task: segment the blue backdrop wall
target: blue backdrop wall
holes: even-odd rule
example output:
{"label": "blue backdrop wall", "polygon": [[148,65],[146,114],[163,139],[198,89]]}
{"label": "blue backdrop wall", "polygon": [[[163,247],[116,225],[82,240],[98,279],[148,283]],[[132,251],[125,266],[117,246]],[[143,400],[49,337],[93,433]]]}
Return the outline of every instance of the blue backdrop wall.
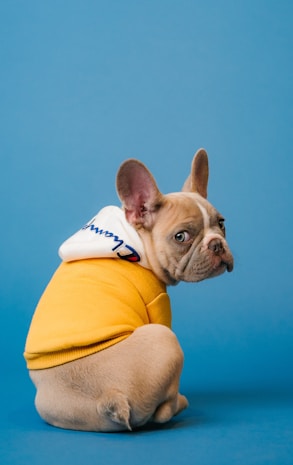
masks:
{"label": "blue backdrop wall", "polygon": [[163,1],[76,1],[24,2],[11,0],[0,5],[0,68],[1,133],[0,142],[1,164],[0,176],[1,228],[1,365],[22,386],[24,397],[29,386],[22,356],[26,334],[36,303],[59,261],[57,250],[61,242],[81,226],[105,204],[118,204],[115,188],[116,169],[125,158],[134,157],[141,159],[153,172],[163,192],[179,190],[188,173],[193,152],[204,145],[210,156],[210,179],[209,198],[226,217],[228,238],[235,257],[235,272],[198,284],[182,284],[170,290],[173,307],[173,325],[185,352],[186,361],[182,381],[182,390],[288,389],[293,387],[292,356],[293,352],[292,245],[292,80],[292,2],[288,1]]}

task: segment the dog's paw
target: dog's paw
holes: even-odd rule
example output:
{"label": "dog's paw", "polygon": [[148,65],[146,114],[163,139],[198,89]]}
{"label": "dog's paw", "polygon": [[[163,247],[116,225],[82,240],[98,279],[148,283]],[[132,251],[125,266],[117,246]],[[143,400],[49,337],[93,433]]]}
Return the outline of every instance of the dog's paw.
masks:
{"label": "dog's paw", "polygon": [[132,429],[130,425],[130,406],[127,397],[120,390],[112,389],[100,399],[97,405],[97,411],[99,415],[105,416],[113,422],[123,426],[127,429],[131,431]]}
{"label": "dog's paw", "polygon": [[177,409],[175,415],[179,414],[181,411],[187,408],[188,408],[189,404],[187,398],[179,393],[178,392],[177,401]]}
{"label": "dog's paw", "polygon": [[178,415],[181,411],[188,407],[188,402],[185,396],[178,393],[176,397],[172,399],[167,400],[160,405],[157,409],[153,417],[153,421],[160,423],[164,423],[170,420],[174,416]]}

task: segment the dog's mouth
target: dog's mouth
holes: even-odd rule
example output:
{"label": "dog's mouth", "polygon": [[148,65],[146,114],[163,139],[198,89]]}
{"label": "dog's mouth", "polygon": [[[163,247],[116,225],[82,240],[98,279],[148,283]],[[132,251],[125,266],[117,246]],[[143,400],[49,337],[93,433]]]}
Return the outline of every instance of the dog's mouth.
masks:
{"label": "dog's mouth", "polygon": [[233,259],[231,258],[229,259],[221,259],[218,263],[214,264],[213,268],[213,272],[212,272],[210,277],[214,277],[218,276],[222,274],[226,271],[230,273],[231,272],[233,271],[234,266]]}
{"label": "dog's mouth", "polygon": [[226,268],[224,269],[227,270],[227,272],[232,272],[234,267],[234,264],[232,258],[231,260],[227,261],[229,260],[221,260],[220,265],[220,267]]}

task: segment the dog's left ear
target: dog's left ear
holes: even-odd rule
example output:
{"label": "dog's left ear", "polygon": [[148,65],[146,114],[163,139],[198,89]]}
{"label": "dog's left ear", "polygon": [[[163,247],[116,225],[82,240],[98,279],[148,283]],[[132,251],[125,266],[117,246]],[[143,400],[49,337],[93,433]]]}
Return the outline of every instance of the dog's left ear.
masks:
{"label": "dog's left ear", "polygon": [[151,229],[154,222],[155,215],[161,205],[163,196],[159,190],[155,181],[152,175],[149,171],[140,161],[133,159],[129,159],[122,164],[118,171],[116,181],[116,186],[119,197],[122,202],[128,222],[134,226],[142,226],[146,229]]}
{"label": "dog's left ear", "polygon": [[191,172],[184,184],[182,191],[187,192],[195,192],[201,195],[202,197],[207,198],[207,190],[209,170],[208,163],[208,157],[206,151],[203,149],[199,149],[194,156],[191,167]]}

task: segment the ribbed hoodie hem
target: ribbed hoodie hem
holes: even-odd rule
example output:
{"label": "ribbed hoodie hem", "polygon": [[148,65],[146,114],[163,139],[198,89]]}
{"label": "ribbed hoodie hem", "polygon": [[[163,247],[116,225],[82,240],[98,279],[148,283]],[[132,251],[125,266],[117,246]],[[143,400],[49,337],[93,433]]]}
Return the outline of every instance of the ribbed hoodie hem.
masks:
{"label": "ribbed hoodie hem", "polygon": [[37,370],[51,368],[57,366],[91,355],[107,348],[120,342],[129,336],[132,332],[129,332],[109,340],[97,343],[89,346],[81,347],[75,347],[52,352],[42,353],[38,353],[24,352],[24,357],[27,363],[27,368],[30,370]]}

